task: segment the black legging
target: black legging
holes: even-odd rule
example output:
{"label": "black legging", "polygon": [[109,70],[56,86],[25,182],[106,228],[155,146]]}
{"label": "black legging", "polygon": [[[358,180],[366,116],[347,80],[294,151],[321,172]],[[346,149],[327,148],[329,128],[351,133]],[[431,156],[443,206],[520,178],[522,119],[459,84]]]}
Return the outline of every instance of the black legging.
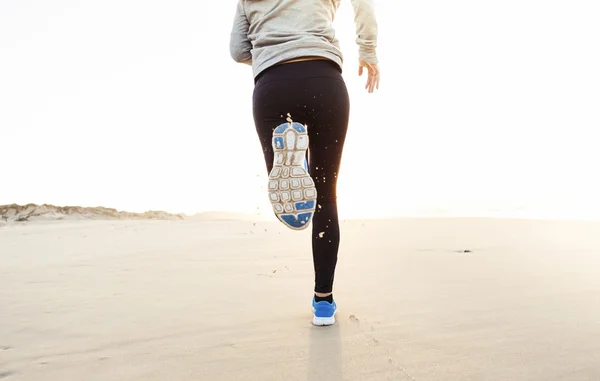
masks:
{"label": "black legging", "polygon": [[340,237],[336,197],[337,178],[348,125],[349,113],[349,98],[346,86],[338,66],[331,61],[321,60],[295,62],[273,66],[259,75],[255,82],[253,98],[253,112],[256,129],[263,149],[268,174],[273,166],[272,132],[277,126],[285,122],[288,112],[294,121],[308,126],[309,141],[308,158],[309,172],[314,181],[317,192],[317,207],[313,218],[312,237],[313,258],[315,274],[315,292],[328,293],[332,291]]}

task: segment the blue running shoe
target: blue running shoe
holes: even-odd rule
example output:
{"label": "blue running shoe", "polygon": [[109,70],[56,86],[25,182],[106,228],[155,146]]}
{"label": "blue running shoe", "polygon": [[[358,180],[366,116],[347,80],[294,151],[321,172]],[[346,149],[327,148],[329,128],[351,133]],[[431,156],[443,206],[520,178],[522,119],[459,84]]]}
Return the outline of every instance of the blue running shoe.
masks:
{"label": "blue running shoe", "polygon": [[273,168],[269,174],[269,183],[268,187],[269,197],[274,212],[278,219],[288,227],[294,230],[302,230],[307,228],[315,212],[317,194],[314,182],[307,170],[306,154],[309,144],[307,129],[304,125],[292,121],[280,125],[273,131],[272,143],[274,154]]}
{"label": "blue running shoe", "polygon": [[312,306],[313,312],[313,318],[312,323],[316,326],[322,326],[333,325],[335,322],[335,315],[337,308],[335,301],[334,300],[332,304],[326,301],[317,302],[313,296]]}

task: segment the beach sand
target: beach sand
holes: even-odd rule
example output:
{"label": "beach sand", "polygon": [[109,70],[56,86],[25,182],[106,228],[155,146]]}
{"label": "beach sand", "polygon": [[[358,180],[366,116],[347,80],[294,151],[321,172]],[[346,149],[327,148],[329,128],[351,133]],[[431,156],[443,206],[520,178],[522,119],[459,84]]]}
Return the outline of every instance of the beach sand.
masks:
{"label": "beach sand", "polygon": [[426,219],[342,221],[342,237],[334,294],[339,307],[336,326],[312,327],[310,306],[313,282],[310,231],[293,232],[277,222],[211,218],[164,221],[54,221],[4,224],[0,230],[0,379],[48,381],[93,380],[328,380],[462,380],[600,380],[600,223],[477,219]]}

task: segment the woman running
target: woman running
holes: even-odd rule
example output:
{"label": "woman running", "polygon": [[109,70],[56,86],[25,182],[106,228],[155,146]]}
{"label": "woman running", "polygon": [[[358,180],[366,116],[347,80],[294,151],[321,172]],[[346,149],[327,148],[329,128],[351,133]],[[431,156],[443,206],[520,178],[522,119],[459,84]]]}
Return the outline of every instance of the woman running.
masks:
{"label": "woman running", "polygon": [[[269,198],[278,219],[291,229],[302,230],[312,221],[312,245],[315,280],[313,301],[313,325],[330,325],[335,323],[336,304],[332,294],[340,237],[337,206],[336,185],[349,119],[349,96],[342,74],[343,57],[332,24],[341,0],[238,0],[230,41],[230,54],[236,62],[251,65],[254,77],[253,114],[256,130],[262,147],[269,178]],[[368,75],[365,87],[370,94],[379,87],[380,77],[376,52],[378,31],[372,0],[351,0],[354,10],[359,58],[358,75],[366,68]]]}

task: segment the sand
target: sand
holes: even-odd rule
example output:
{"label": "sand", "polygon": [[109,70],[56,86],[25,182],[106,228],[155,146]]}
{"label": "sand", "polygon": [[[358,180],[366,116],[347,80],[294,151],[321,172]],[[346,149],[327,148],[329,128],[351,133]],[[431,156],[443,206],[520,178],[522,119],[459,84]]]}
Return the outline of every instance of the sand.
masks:
{"label": "sand", "polygon": [[277,222],[206,218],[180,221],[63,221],[4,224],[0,230],[0,379],[13,381],[122,380],[378,380],[600,380],[600,223],[467,219],[431,219],[344,221],[335,293],[339,308],[337,324],[331,327],[311,326],[312,261],[308,231],[293,232]]}

